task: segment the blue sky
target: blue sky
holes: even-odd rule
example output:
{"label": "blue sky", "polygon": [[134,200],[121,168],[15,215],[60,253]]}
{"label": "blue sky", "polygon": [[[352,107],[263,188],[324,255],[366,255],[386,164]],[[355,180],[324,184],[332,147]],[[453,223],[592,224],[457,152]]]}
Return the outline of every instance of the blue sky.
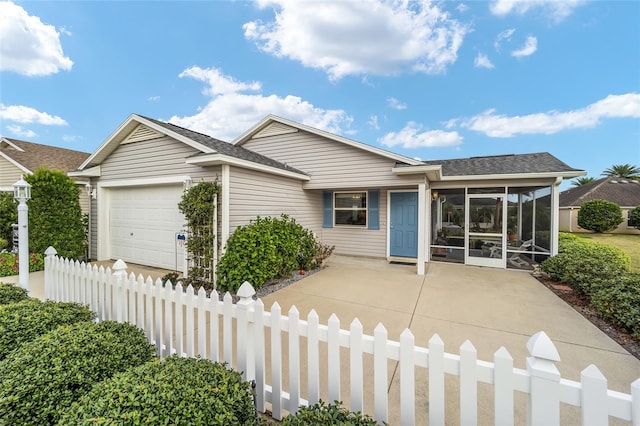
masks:
{"label": "blue sky", "polygon": [[264,1],[188,2],[0,2],[0,135],[89,152],[93,152],[132,112],[167,121],[229,141],[266,116],[274,114],[422,160],[546,151],[595,177],[612,164],[640,164],[640,1],[505,1],[437,2],[415,1]]}

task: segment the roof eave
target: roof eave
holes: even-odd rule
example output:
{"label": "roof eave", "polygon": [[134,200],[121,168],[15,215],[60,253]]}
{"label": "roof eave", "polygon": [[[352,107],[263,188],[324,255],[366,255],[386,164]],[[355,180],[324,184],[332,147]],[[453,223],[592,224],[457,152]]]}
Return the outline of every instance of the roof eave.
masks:
{"label": "roof eave", "polygon": [[422,161],[411,158],[375,147],[361,142],[356,141],[319,129],[315,128],[274,115],[269,115],[248,130],[243,133],[231,142],[234,145],[241,146],[253,136],[272,122],[277,122],[332,140],[382,156],[388,158],[411,165],[422,165]]}
{"label": "roof eave", "polygon": [[101,167],[102,166],[98,165],[86,169],[73,171],[68,172],[67,175],[71,177],[100,177],[101,175]]}
{"label": "roof eave", "polygon": [[193,140],[162,126],[160,126],[136,114],[131,114],[100,146],[96,151],[92,154],[80,165],[79,170],[82,170],[88,166],[94,164],[100,164],[113,150],[118,145],[134,130],[137,125],[142,124],[149,127],[158,132],[166,135],[201,151],[205,153],[211,153],[216,151],[211,148],[194,141]]}
{"label": "roof eave", "polygon": [[27,174],[32,174],[32,171],[15,160],[3,152],[0,152],[0,156],[4,158],[9,162]]}
{"label": "roof eave", "polygon": [[270,166],[261,164],[246,160],[218,153],[213,153],[211,154],[199,155],[194,157],[190,157],[185,160],[187,164],[202,166],[227,165],[232,165],[248,169],[255,170],[272,174],[305,181],[310,181],[310,176],[292,171],[285,170]]}
{"label": "roof eave", "polygon": [[552,178],[569,179],[586,175],[586,171],[580,170],[575,171],[557,172],[522,173],[500,174],[472,175],[442,176],[441,180],[444,181],[489,180],[523,179],[524,178]]}

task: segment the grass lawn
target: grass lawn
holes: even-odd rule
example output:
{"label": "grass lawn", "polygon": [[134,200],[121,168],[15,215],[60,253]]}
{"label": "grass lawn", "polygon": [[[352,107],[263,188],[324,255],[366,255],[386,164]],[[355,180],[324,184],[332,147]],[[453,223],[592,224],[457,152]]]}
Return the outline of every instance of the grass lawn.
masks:
{"label": "grass lawn", "polygon": [[631,268],[635,271],[640,272],[640,235],[616,234],[608,234],[574,233],[576,236],[619,248],[626,252],[631,258]]}

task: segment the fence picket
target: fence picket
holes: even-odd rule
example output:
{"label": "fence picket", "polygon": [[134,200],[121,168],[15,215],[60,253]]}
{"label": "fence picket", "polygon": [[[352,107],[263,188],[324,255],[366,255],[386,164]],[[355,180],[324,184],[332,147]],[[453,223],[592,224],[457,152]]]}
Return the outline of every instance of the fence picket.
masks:
{"label": "fence picket", "polygon": [[363,351],[362,347],[363,339],[363,326],[357,318],[352,321],[350,328],[350,385],[351,411],[359,412],[363,412]]}
{"label": "fence picket", "polygon": [[477,352],[472,343],[468,339],[460,346],[460,424],[465,425],[470,425],[477,424]]}
{"label": "fence picket", "polygon": [[271,376],[272,390],[271,394],[272,412],[273,417],[277,420],[282,420],[282,375],[281,344],[281,308],[276,301],[272,306],[271,311],[270,323],[271,329]]}
{"label": "fence picket", "polygon": [[387,388],[388,384],[387,359],[387,331],[381,322],[379,323],[374,330],[374,402],[375,408],[374,417],[379,422],[388,422],[388,401]]}
{"label": "fence picket", "polygon": [[494,353],[494,398],[495,424],[508,426],[514,424],[514,415],[513,394],[514,390],[513,381],[513,359],[504,346]]}
{"label": "fence picket", "polygon": [[297,413],[300,402],[300,343],[298,326],[299,322],[299,313],[294,304],[289,311],[288,329],[289,343],[288,347],[289,351],[289,412],[293,414]]}
{"label": "fence picket", "polygon": [[[494,385],[494,415],[496,424],[514,425],[514,390],[528,395],[527,420],[530,424],[560,424],[560,403],[580,407],[583,424],[607,424],[610,416],[628,421],[635,426],[640,426],[640,378],[631,383],[631,394],[608,390],[606,377],[592,364],[583,371],[579,382],[562,379],[555,365],[559,358],[556,348],[544,332],[536,333],[527,343],[529,354],[526,370],[514,369],[512,357],[503,346],[496,352],[492,363],[477,360],[477,352],[469,340],[461,345],[459,355],[445,354],[443,340],[436,334],[429,340],[428,348],[415,346],[414,336],[408,328],[402,332],[399,342],[389,341],[386,329],[379,323],[372,336],[365,336],[359,319],[353,319],[348,330],[342,330],[337,316],[332,314],[326,326],[320,325],[317,311],[311,310],[306,321],[300,320],[298,310],[293,306],[285,318],[276,302],[267,313],[261,300],[253,301],[254,289],[246,282],[238,292],[239,302],[235,305],[230,294],[226,293],[222,301],[214,290],[208,298],[203,287],[196,293],[191,285],[184,292],[181,284],[163,287],[162,280],[126,275],[126,264],[120,260],[114,264],[114,270],[58,257],[49,253],[45,262],[45,294],[47,299],[88,304],[97,315],[97,321],[114,320],[131,322],[143,328],[161,356],[167,356],[175,352],[191,357],[198,355],[218,362],[222,357],[232,368],[244,370],[246,379],[255,378],[256,408],[262,412],[270,401],[274,419],[282,419],[284,404],[294,414],[300,405],[318,403],[320,394],[320,341],[327,344],[328,400],[341,400],[341,375],[349,371],[351,410],[362,411],[364,406],[364,374],[373,374],[375,420],[388,422],[388,361],[397,360],[400,365],[400,424],[413,424],[416,420],[415,368],[428,368],[429,424],[445,424],[445,374],[460,376],[460,424],[477,424],[478,398],[478,382]],[[301,399],[300,378],[300,334],[307,339],[308,400]],[[282,343],[283,332],[288,334],[288,390],[282,389],[283,363]],[[266,327],[270,327],[271,387],[266,379]],[[373,372],[364,371],[364,353],[373,354]],[[341,348],[349,349],[349,367],[341,368]]]}
{"label": "fence picket", "polygon": [[401,425],[415,425],[415,388],[414,337],[410,330],[407,328],[400,334],[400,421]]}
{"label": "fence picket", "polygon": [[310,405],[313,405],[319,402],[319,385],[320,381],[319,370],[320,366],[319,361],[319,316],[313,308],[307,316],[307,325],[308,329],[307,334],[307,351],[308,355],[307,359],[308,383],[308,400]]}

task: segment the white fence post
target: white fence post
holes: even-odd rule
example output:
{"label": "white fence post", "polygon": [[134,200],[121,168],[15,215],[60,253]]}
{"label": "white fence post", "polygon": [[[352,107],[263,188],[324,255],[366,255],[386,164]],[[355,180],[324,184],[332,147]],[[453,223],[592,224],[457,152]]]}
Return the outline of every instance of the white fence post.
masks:
{"label": "white fence post", "polygon": [[559,410],[560,374],[554,363],[560,361],[560,357],[550,338],[541,330],[531,337],[527,343],[527,347],[531,356],[527,358],[527,369],[530,375],[530,383],[529,398],[527,410],[527,425],[545,425],[550,426],[559,425],[560,414]]}
{"label": "white fence post", "polygon": [[245,281],[236,292],[240,299],[236,304],[237,308],[237,370],[242,373],[243,379],[249,381],[255,379],[255,369],[254,358],[251,353],[252,351],[252,343],[254,339],[253,326],[253,319],[251,318],[253,303],[254,305],[253,296],[256,292],[249,282]]}
{"label": "white fence post", "polygon": [[582,418],[582,425],[608,425],[607,386],[607,379],[595,365],[591,364],[581,372],[581,379],[582,389],[581,396]]}
{"label": "white fence post", "polygon": [[400,334],[400,424],[410,426],[415,425],[415,372],[414,355],[415,341],[414,336],[411,331],[407,328]]}
{"label": "white fence post", "polygon": [[124,299],[122,293],[124,290],[124,283],[126,282],[127,274],[127,265],[122,259],[118,259],[114,264],[112,270],[112,274],[115,279],[112,288],[112,302],[116,304],[115,309],[115,318],[111,318],[119,322],[123,322],[123,309],[127,308],[121,305]]}
{"label": "white fence post", "polygon": [[54,266],[55,258],[57,252],[54,247],[50,246],[45,250],[45,265],[44,284],[45,300],[56,300],[57,282],[55,282],[56,274],[54,270]]}

